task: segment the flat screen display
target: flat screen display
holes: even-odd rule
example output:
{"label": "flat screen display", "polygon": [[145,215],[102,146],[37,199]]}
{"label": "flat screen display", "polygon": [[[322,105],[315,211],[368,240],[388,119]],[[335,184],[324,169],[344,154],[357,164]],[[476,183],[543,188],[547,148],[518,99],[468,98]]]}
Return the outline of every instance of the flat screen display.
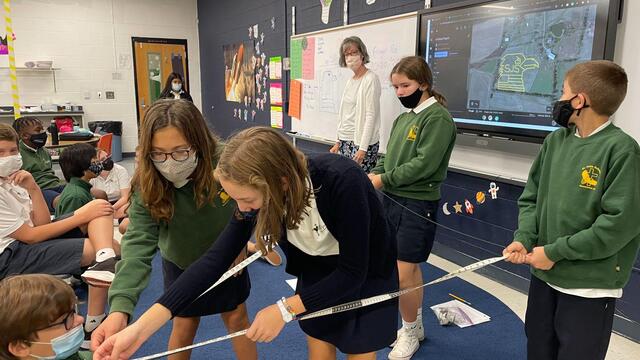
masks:
{"label": "flat screen display", "polygon": [[[559,1],[555,0],[511,0],[474,3],[438,10],[438,8],[426,10],[419,15],[419,52],[428,61],[434,76],[434,88],[444,94],[448,101],[448,107],[460,131],[519,140],[538,142],[557,127],[551,116],[553,102],[560,97],[565,73],[576,64],[587,60],[612,58],[618,12],[611,12],[611,6],[619,6],[618,1],[610,0]],[[617,18],[610,21],[613,13]]]}

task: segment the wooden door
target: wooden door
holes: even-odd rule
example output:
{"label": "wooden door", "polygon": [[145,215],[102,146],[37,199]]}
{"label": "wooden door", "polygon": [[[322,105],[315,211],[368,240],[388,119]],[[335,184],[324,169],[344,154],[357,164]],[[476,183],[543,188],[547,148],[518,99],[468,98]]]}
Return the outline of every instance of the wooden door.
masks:
{"label": "wooden door", "polygon": [[188,93],[189,87],[187,53],[187,40],[173,39],[141,38],[137,37],[132,38],[135,75],[136,100],[137,108],[137,120],[139,125],[142,120],[146,110],[153,102],[157,100],[165,85],[166,80],[170,73],[175,72],[180,73],[184,79],[184,88]]}

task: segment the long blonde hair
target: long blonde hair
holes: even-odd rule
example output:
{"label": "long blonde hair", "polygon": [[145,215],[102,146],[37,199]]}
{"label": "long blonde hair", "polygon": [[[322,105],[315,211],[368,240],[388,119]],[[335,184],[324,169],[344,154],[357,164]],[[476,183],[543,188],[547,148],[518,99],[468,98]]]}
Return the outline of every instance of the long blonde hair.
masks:
{"label": "long blonde hair", "polygon": [[254,127],[242,131],[231,138],[226,145],[221,155],[215,172],[217,177],[240,185],[253,187],[263,195],[264,202],[258,213],[256,227],[256,237],[259,247],[264,250],[266,245],[264,241],[265,236],[270,235],[272,242],[277,242],[282,235],[282,228],[283,222],[287,229],[295,229],[302,219],[305,210],[310,204],[310,198],[312,190],[307,184],[309,174],[305,157],[301,152],[294,148],[285,136],[273,129],[265,127]]}
{"label": "long blonde hair", "polygon": [[198,208],[213,202],[216,192],[216,185],[213,174],[213,163],[218,147],[218,140],[209,130],[201,113],[191,102],[184,100],[165,99],[156,101],[147,111],[140,126],[139,153],[138,166],[133,177],[131,185],[132,193],[139,192],[144,204],[149,210],[153,219],[157,221],[168,221],[173,217],[174,209],[173,199],[174,185],[158,172],[150,158],[153,136],[158,130],[168,127],[174,127],[180,131],[195,152],[198,157],[198,164],[191,177],[194,187],[194,199]]}

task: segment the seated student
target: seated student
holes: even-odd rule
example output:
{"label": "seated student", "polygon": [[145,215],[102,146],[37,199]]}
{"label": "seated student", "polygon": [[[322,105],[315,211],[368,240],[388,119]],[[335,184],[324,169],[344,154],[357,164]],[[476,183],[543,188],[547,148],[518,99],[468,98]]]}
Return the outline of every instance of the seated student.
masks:
{"label": "seated student", "polygon": [[530,264],[532,273],[525,322],[528,359],[604,359],[609,345],[616,302],[630,278],[640,246],[640,227],[637,222],[640,204],[640,148],[634,139],[612,123],[610,118],[625,98],[628,80],[624,69],[612,62],[603,60],[580,63],[566,73],[561,98],[553,106],[554,121],[562,127],[547,136],[539,153],[531,168],[526,186],[519,200],[519,224],[512,243],[503,251],[509,262]]}
{"label": "seated student", "polygon": [[13,276],[0,281],[0,354],[0,359],[14,360],[21,359],[63,359],[78,360],[91,359],[92,355],[88,352],[79,352],[83,339],[82,323],[83,319],[77,312],[77,299],[72,289],[62,281],[50,275],[39,274]]}
{"label": "seated student", "polygon": [[[55,214],[56,218],[74,211],[93,200],[91,192],[92,187],[90,180],[96,178],[102,171],[104,166],[102,162],[98,161],[96,148],[86,143],[79,143],[68,147],[61,153],[59,161],[65,179],[68,183],[61,194],[57,205],[55,209]],[[86,228],[81,228],[82,232],[86,234]]]}
{"label": "seated student", "polygon": [[17,133],[20,139],[19,148],[23,163],[22,169],[27,171],[32,174],[37,184],[41,189],[50,212],[53,213],[55,208],[54,201],[60,194],[63,190],[66,183],[56,176],[52,167],[52,160],[50,155],[44,147],[47,140],[47,134],[40,120],[34,117],[20,117],[14,121],[13,126]]}
{"label": "seated student", "polygon": [[121,219],[125,216],[125,211],[128,200],[130,188],[130,178],[126,169],[120,165],[113,162],[110,156],[103,150],[98,150],[98,161],[102,163],[103,169],[98,176],[89,180],[90,184],[95,188],[106,192],[108,202],[113,204],[115,213],[114,218]]}
{"label": "seated student", "polygon": [[[113,208],[106,200],[94,200],[52,223],[42,192],[29,172],[21,170],[22,162],[18,147],[18,135],[9,125],[0,124],[0,279],[15,274],[44,273],[55,275],[67,274],[80,275],[90,284],[108,288],[113,278],[115,270],[115,251],[113,247]],[[104,316],[104,310],[106,303],[107,289],[90,286],[88,306],[87,331],[93,330]],[[83,236],[79,238],[71,237],[69,231],[84,225],[88,231],[88,240]],[[96,261],[99,262],[83,273],[83,269]]]}
{"label": "seated student", "polygon": [[165,82],[165,86],[159,97],[161,99],[184,99],[193,102],[192,98],[189,94],[184,87],[184,82],[182,77],[179,73],[171,72]]}

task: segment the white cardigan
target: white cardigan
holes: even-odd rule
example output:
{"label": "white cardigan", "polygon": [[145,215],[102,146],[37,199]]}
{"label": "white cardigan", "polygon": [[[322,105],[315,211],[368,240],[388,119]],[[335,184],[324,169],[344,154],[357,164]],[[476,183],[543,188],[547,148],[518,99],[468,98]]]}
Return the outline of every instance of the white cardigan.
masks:
{"label": "white cardigan", "polygon": [[[381,85],[378,77],[373,71],[368,70],[360,80],[361,82],[356,95],[355,122],[355,130],[353,136],[354,142],[359,150],[367,151],[367,148],[371,145],[379,142]],[[338,140],[350,140],[350,136],[341,139],[341,129],[344,122],[343,104],[344,100],[344,90],[339,112],[338,135]]]}

